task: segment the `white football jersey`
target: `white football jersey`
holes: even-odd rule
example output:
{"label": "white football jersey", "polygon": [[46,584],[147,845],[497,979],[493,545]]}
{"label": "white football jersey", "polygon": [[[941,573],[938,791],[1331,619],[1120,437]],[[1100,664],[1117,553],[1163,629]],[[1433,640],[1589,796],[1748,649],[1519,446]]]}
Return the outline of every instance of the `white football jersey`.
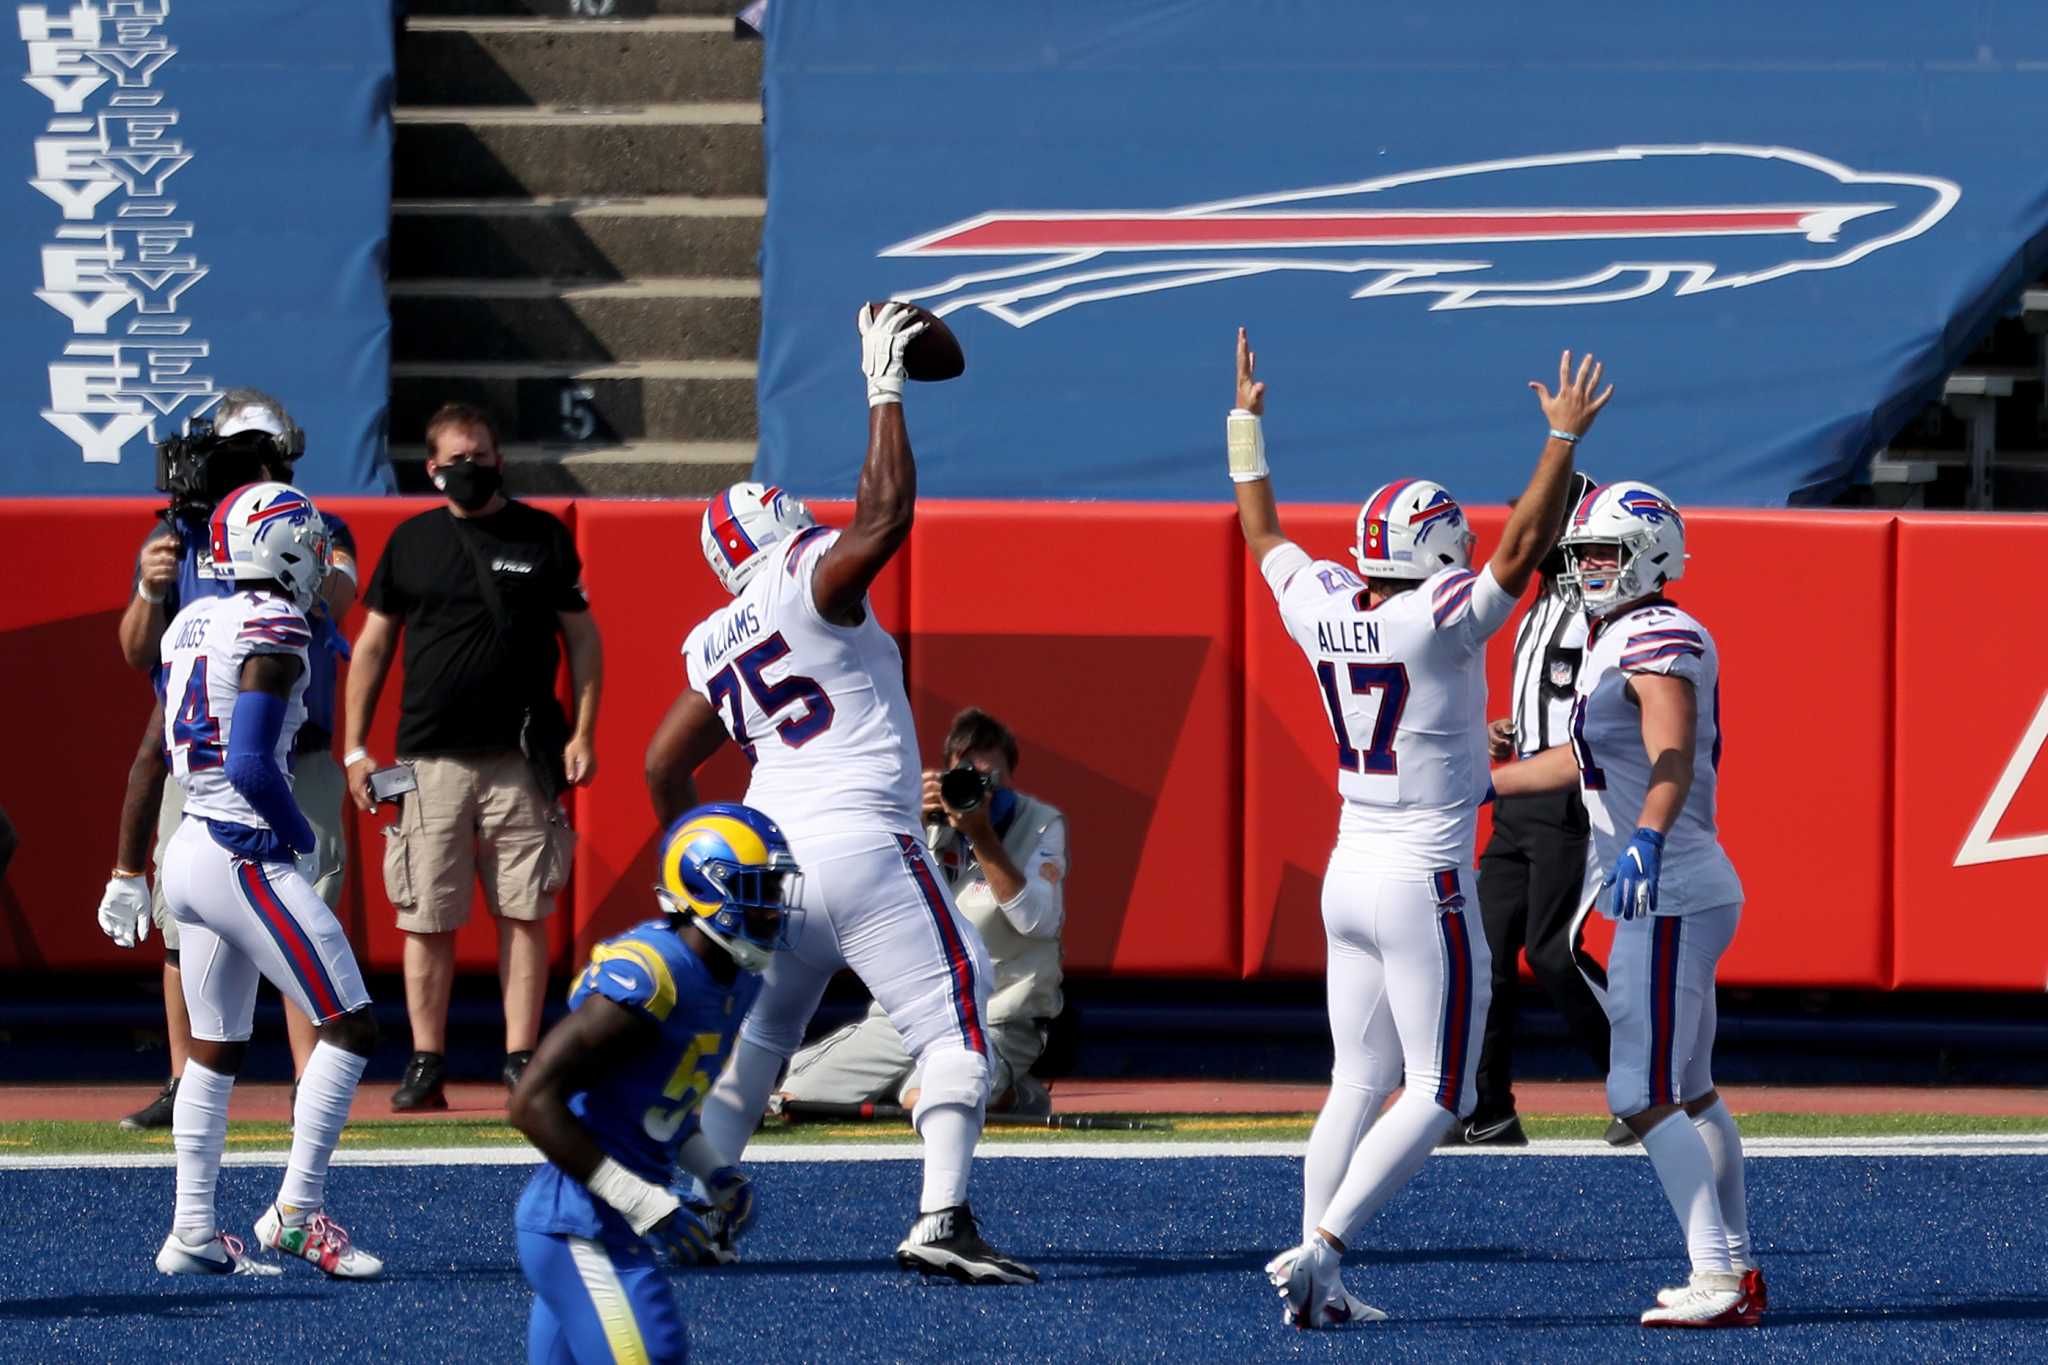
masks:
{"label": "white football jersey", "polygon": [[1635,832],[1648,789],[1652,765],[1644,743],[1640,709],[1625,693],[1630,676],[1648,672],[1684,678],[1693,685],[1697,703],[1696,743],[1692,785],[1676,822],[1666,834],[1658,890],[1658,914],[1677,915],[1740,903],[1743,889],[1731,861],[1719,844],[1716,819],[1717,777],[1721,748],[1718,654],[1712,637],[1698,621],[1672,604],[1658,603],[1636,608],[1593,627],[1577,687],[1570,733],[1591,830],[1588,852],[1588,893],[1610,869]]}
{"label": "white football jersey", "polygon": [[770,550],[767,561],[730,604],[714,612],[690,632],[683,646],[689,686],[710,701],[753,766],[746,803],[770,815],[795,843],[810,835],[871,829],[917,835],[922,773],[899,649],[867,605],[861,625],[846,628],[826,621],[815,604],[811,578],[839,531],[818,525],[790,537]]}
{"label": "white football jersey", "polygon": [[[270,653],[291,654],[307,666],[311,632],[304,615],[290,600],[270,592],[238,592],[201,598],[184,607],[168,626],[161,643],[165,682],[165,741],[174,776],[184,790],[187,813],[261,830],[270,826],[227,780],[224,769],[243,664],[252,655]],[[291,692],[275,755],[280,770],[287,771],[292,742],[306,715],[304,700],[311,668],[303,665]]]}
{"label": "white football jersey", "polygon": [[1287,543],[1268,554],[1261,568],[1278,601],[1283,623],[1314,669],[1336,742],[1341,813],[1338,846],[1370,855],[1387,866],[1426,871],[1472,864],[1477,809],[1489,785],[1484,643],[1507,620],[1515,601],[1486,569],[1446,569],[1373,609],[1367,606],[1367,587],[1353,570],[1330,561],[1312,561],[1300,547]]}

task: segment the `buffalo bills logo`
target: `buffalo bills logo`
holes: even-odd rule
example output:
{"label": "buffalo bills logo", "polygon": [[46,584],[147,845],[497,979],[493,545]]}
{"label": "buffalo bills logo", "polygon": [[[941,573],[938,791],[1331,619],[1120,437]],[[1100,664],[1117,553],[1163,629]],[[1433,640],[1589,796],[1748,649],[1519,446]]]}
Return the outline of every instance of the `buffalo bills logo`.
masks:
{"label": "buffalo bills logo", "polygon": [[1415,543],[1419,546],[1425,544],[1439,523],[1454,526],[1462,525],[1464,520],[1461,508],[1446,490],[1438,489],[1424,506],[1417,510],[1410,518],[1410,526],[1414,534]]}
{"label": "buffalo bills logo", "polygon": [[1682,519],[1674,506],[1652,491],[1642,488],[1633,488],[1622,491],[1615,504],[1629,514],[1654,525],[1661,525],[1667,517],[1673,521],[1682,524]]}
{"label": "buffalo bills logo", "polygon": [[1818,155],[1786,148],[1722,144],[1614,148],[1420,169],[1363,181],[1158,209],[984,212],[890,246],[880,256],[922,259],[981,258],[978,267],[895,291],[943,316],[971,304],[1020,328],[1077,305],[1287,270],[1331,275],[1355,299],[1423,296],[1432,310],[1620,303],[1667,292],[1679,296],[1757,285],[1798,273],[1841,268],[1928,231],[1961,197],[1953,181],[1911,174],[1858,171]]}
{"label": "buffalo bills logo", "polygon": [[313,514],[312,504],[301,495],[287,493],[268,507],[252,511],[248,517],[248,522],[253,531],[252,538],[253,543],[263,543],[273,525],[284,524],[298,527],[307,525]]}

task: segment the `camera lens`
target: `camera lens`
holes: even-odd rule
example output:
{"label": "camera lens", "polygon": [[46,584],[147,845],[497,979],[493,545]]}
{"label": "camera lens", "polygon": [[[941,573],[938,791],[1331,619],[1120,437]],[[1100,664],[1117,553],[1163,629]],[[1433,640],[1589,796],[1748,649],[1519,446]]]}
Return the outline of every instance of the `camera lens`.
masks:
{"label": "camera lens", "polygon": [[987,787],[986,780],[980,772],[971,766],[961,765],[948,770],[940,776],[940,792],[945,803],[955,811],[964,812],[973,810],[980,805]]}

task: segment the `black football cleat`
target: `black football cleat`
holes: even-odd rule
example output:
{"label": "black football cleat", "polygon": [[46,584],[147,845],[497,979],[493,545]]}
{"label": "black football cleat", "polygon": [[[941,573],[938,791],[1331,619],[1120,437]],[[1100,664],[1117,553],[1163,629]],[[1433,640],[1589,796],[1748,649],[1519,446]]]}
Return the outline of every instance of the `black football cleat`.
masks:
{"label": "black football cleat", "polygon": [[963,1204],[921,1215],[895,1253],[899,1267],[926,1275],[944,1275],[968,1284],[1025,1284],[1039,1281],[1037,1272],[1003,1255],[982,1238],[969,1205]]}
{"label": "black football cleat", "polygon": [[150,1103],[120,1120],[118,1126],[125,1130],[136,1131],[169,1129],[172,1125],[175,1100],[179,1079],[173,1077]]}
{"label": "black football cleat", "polygon": [[441,1054],[416,1050],[409,1060],[400,1086],[392,1096],[391,1105],[394,1111],[412,1111],[448,1108],[444,1092],[445,1060]]}

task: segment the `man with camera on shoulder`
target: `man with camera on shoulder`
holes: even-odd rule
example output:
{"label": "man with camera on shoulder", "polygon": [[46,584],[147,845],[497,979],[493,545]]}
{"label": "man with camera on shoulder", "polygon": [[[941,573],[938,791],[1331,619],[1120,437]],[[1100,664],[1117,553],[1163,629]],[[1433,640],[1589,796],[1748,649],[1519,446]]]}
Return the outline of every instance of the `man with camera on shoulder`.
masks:
{"label": "man with camera on shoulder", "polygon": [[[991,1045],[990,1110],[1027,1114],[1049,1113],[1051,1095],[1030,1072],[1063,1005],[1060,935],[1064,920],[1063,884],[1068,868],[1066,819],[1057,808],[1010,785],[1020,757],[1015,736],[998,719],[975,707],[956,716],[944,744],[946,770],[923,773],[923,796],[928,842],[949,879],[957,907],[981,934],[994,966],[994,981],[985,1016]],[[914,1106],[920,1083],[901,1039],[878,1004],[862,1019],[803,1048],[793,1059],[781,1090],[783,1100],[842,1103],[891,1102]]]}
{"label": "man with camera on shoulder", "polygon": [[[306,439],[278,399],[252,387],[227,389],[208,419],[195,419],[184,434],[158,444],[158,487],[170,500],[138,552],[133,594],[116,627],[124,660],[162,689],[160,643],[171,617],[195,598],[228,594],[235,584],[214,576],[210,520],[217,505],[236,488],[263,480],[290,481]],[[156,927],[165,951],[164,992],[172,1076],[153,1102],[121,1121],[129,1129],[168,1128],[190,1037],[179,963],[179,931],[159,889],[152,892],[145,865],[153,844],[157,865],[183,817],[183,791],[168,783],[162,705],[153,702],[127,778],[114,866],[98,910],[99,925],[119,947],[135,947]],[[294,796],[316,834],[314,885],[330,908],[338,906],[344,876],[343,777],[333,752],[338,661],[349,652],[338,625],[356,599],[355,538],[340,517],[324,515],[331,551],[331,567],[308,621],[315,635],[304,701],[308,717],[295,736],[290,766]],[[287,1000],[284,1004],[296,1075],[318,1041],[313,1024]]]}

